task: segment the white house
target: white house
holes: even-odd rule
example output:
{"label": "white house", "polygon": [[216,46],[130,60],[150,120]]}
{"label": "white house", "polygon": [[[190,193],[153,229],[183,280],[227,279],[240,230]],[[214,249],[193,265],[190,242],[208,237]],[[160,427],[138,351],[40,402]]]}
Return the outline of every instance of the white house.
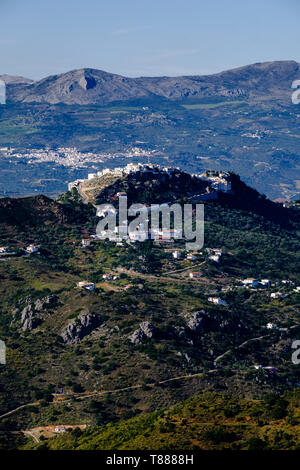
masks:
{"label": "white house", "polygon": [[271,293],[270,297],[273,299],[283,298],[286,296],[283,293],[279,292],[273,292],[275,293]]}
{"label": "white house", "polygon": [[89,238],[84,238],[83,240],[82,238],[82,243],[81,243],[83,247],[86,247],[90,245],[91,243],[91,239]]}
{"label": "white house", "polygon": [[227,305],[226,301],[225,301],[220,298],[214,297],[210,297],[209,296],[208,301],[213,303],[217,305],[220,305],[227,306]]}
{"label": "white house", "polygon": [[257,279],[252,278],[249,278],[245,279],[241,281],[243,285],[247,286],[248,287],[257,287],[259,282]]}
{"label": "white house", "polygon": [[55,433],[62,433],[66,431],[66,427],[64,426],[56,426],[54,430]]}
{"label": "white house", "polygon": [[202,273],[198,272],[190,272],[189,275],[190,278],[200,278],[202,275]]}
{"label": "white house", "polygon": [[77,287],[87,289],[85,290],[93,291],[95,288],[95,284],[91,282],[87,281],[81,281],[77,283]]}
{"label": "white house", "polygon": [[9,248],[7,247],[0,247],[0,253],[8,253],[9,252]]}
{"label": "white house", "polygon": [[88,180],[89,180],[93,179],[97,177],[97,173],[89,173],[88,176]]}
{"label": "white house", "polygon": [[260,284],[264,287],[269,287],[270,285],[270,280],[266,279],[262,279],[260,282]]}
{"label": "white house", "polygon": [[181,252],[177,250],[173,252],[172,255],[174,259],[179,259],[181,256]]}
{"label": "white house", "polygon": [[210,256],[209,254],[208,259],[216,263],[220,263],[220,257],[222,256],[215,254],[211,255]]}
{"label": "white house", "polygon": [[39,251],[39,247],[32,244],[27,247],[26,248],[26,252],[30,254],[34,253],[38,253]]}
{"label": "white house", "polygon": [[76,180],[72,182],[68,183],[68,190],[71,191],[73,187],[74,188],[78,188],[79,185],[84,182],[84,179],[80,179]]}

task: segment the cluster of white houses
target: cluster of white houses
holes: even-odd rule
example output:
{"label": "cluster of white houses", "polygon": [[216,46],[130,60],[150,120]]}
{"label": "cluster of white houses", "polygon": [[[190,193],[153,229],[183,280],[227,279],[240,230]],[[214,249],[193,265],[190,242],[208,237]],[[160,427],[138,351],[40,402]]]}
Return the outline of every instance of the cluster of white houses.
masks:
{"label": "cluster of white houses", "polygon": [[[11,251],[9,247],[5,246],[1,246],[3,247],[0,247],[0,256],[6,256],[15,255],[16,253]],[[37,246],[33,244],[32,244],[28,246],[24,249],[25,253],[30,254],[38,253],[39,251],[39,246]]]}
{"label": "cluster of white houses", "polygon": [[229,192],[232,190],[229,172],[223,171],[206,170],[204,173],[195,175],[196,176],[200,179],[206,181],[210,183],[212,188],[218,191],[225,192]]}
{"label": "cluster of white houses", "polygon": [[[88,177],[87,180],[92,180],[98,177],[109,176],[118,177],[122,177],[134,174],[139,172],[144,173],[157,173],[161,172],[166,173],[170,175],[180,171],[180,168],[168,167],[162,167],[159,165],[151,164],[133,163],[129,163],[124,167],[110,168],[106,168],[93,173],[88,173]],[[86,181],[85,179],[78,179],[68,184],[68,190],[78,187],[82,183]]]}
{"label": "cluster of white houses", "polygon": [[[92,180],[98,177],[109,176],[118,177],[122,177],[140,172],[143,173],[164,173],[170,175],[182,171],[177,167],[165,167],[155,164],[145,164],[138,162],[140,163],[128,163],[125,167],[107,168],[92,173],[88,173],[88,179],[78,179],[68,184],[68,188],[69,192],[72,188],[76,188],[86,181]],[[209,182],[212,189],[223,192],[227,192],[231,191],[231,187],[230,174],[227,172],[211,171],[207,171],[201,174],[194,174],[192,175],[200,180]]]}

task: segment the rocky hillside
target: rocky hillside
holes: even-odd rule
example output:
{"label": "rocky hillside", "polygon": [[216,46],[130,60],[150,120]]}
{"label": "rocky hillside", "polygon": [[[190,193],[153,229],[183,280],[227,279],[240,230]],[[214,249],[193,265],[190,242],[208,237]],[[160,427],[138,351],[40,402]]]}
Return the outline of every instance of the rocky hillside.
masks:
{"label": "rocky hillside", "polygon": [[86,222],[87,218],[93,214],[94,210],[89,206],[77,203],[73,206],[71,202],[68,204],[62,204],[42,195],[35,196],[22,198],[4,198],[0,199],[0,226],[4,230],[9,227],[24,228],[37,227],[57,226],[82,222]]}
{"label": "rocky hillside", "polygon": [[253,100],[260,99],[275,99],[285,100],[290,98],[292,81],[298,79],[300,75],[300,65],[293,61],[280,61],[274,62],[259,63],[211,75],[174,77],[150,77],[130,78],[94,69],[81,69],[68,72],[63,74],[50,76],[36,82],[31,82],[25,79],[2,76],[3,80],[7,82],[7,99],[12,102],[33,103],[48,103],[55,104],[60,103],[86,105],[90,104],[101,105],[116,101],[123,101],[144,98],[162,98],[170,100],[186,98],[201,98],[214,96],[225,97],[246,97]]}
{"label": "rocky hillside", "polygon": [[59,204],[47,197],[40,195],[40,196],[16,199],[10,198],[6,198],[0,199],[0,224],[19,226],[33,226],[53,223],[60,224],[70,221],[72,215],[69,209]]}
{"label": "rocky hillside", "polygon": [[[2,200],[2,224],[0,234],[0,246],[10,248],[12,256],[3,256],[0,265],[0,337],[6,343],[7,363],[0,366],[0,447],[17,446],[15,432],[53,425],[98,426],[87,445],[105,447],[102,440],[108,423],[118,426],[106,446],[117,447],[115,436],[135,427],[145,429],[158,449],[175,423],[183,422],[181,430],[192,429],[189,439],[197,433],[200,448],[220,448],[224,445],[249,448],[256,433],[275,421],[290,435],[292,426],[299,424],[298,411],[277,396],[262,407],[251,399],[264,399],[269,392],[282,394],[295,388],[299,381],[299,370],[291,360],[293,341],[299,337],[299,225],[295,225],[298,209],[282,209],[242,183],[237,176],[231,175],[234,193],[205,202],[205,244],[203,249],[189,258],[183,241],[163,244],[152,241],[118,244],[93,238],[89,246],[82,246],[82,237],[95,233],[96,223],[93,212],[87,224],[82,224],[84,206],[75,191],[62,195],[58,203],[42,196],[21,200]],[[222,393],[235,397],[224,416],[224,404],[214,395],[212,403],[190,412],[187,428],[181,415],[170,423],[162,410],[203,391]],[[273,446],[275,438],[269,428],[259,433],[258,445]],[[269,280],[269,285],[245,288],[240,281],[249,278]],[[39,254],[28,255],[16,248],[26,246],[30,240],[39,244]],[[65,442],[61,440],[49,443],[49,447],[73,448],[73,443]],[[34,219],[34,204],[40,225],[24,225],[26,215]],[[141,441],[126,439],[119,445],[140,447]],[[201,413],[207,418],[211,411],[211,426],[203,428]],[[296,441],[290,438],[281,444],[286,448],[294,448]],[[60,223],[65,214],[72,214],[72,224]],[[193,412],[200,413],[196,431],[190,424],[195,422]],[[209,255],[217,249],[222,254],[217,261]],[[142,425],[150,416],[155,428]],[[291,220],[290,227],[283,227],[282,217]],[[82,280],[93,284],[93,290],[85,289]],[[240,402],[243,397],[251,400],[250,408]],[[171,254],[174,249],[181,253],[178,259]],[[231,422],[237,415],[236,422],[244,425],[240,428]],[[190,276],[194,271],[200,275],[195,278]],[[172,434],[180,440],[182,434]],[[84,445],[80,439],[76,445]]]}

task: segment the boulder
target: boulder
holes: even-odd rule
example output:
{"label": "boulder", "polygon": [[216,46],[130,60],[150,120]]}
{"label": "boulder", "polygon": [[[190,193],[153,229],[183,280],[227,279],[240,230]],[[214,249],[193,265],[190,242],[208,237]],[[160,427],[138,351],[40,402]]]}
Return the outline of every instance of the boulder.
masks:
{"label": "boulder", "polygon": [[155,333],[155,329],[153,325],[149,322],[145,321],[141,323],[139,328],[132,333],[128,338],[132,344],[136,345],[141,344],[142,344],[145,339],[147,338],[151,338],[153,337]]}
{"label": "boulder", "polygon": [[[28,303],[21,311],[21,329],[24,331],[30,331],[38,326],[50,313],[51,308],[56,306],[57,302],[57,297],[51,295],[41,299],[37,299],[34,303],[30,299],[26,299]],[[12,312],[13,316],[13,322],[16,317],[18,310],[17,309]]]}
{"label": "boulder", "polygon": [[195,312],[189,315],[186,320],[188,329],[194,332],[194,333],[198,333],[202,331],[205,331],[210,323],[211,323],[211,319],[209,313],[208,313],[203,310],[197,312]]}
{"label": "boulder", "polygon": [[64,329],[61,334],[62,340],[63,338],[64,343],[69,344],[74,344],[79,343],[82,339],[88,335],[102,324],[102,320],[100,315],[92,313],[87,314],[83,314],[76,319],[71,321]]}

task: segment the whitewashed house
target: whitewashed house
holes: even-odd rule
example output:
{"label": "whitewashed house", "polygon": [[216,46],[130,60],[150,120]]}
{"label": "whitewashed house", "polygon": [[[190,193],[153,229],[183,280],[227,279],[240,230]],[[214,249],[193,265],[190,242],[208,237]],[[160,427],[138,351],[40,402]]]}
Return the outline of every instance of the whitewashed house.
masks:
{"label": "whitewashed house", "polygon": [[213,303],[217,305],[220,305],[227,306],[227,302],[221,299],[221,298],[214,297],[210,297],[209,296],[208,301]]}
{"label": "whitewashed house", "polygon": [[84,238],[83,240],[82,238],[82,243],[81,243],[83,247],[86,247],[90,245],[91,243],[91,239],[89,238]]}
{"label": "whitewashed house", "polygon": [[85,290],[93,291],[95,288],[95,284],[91,282],[87,281],[80,281],[77,283],[77,287],[87,289]]}
{"label": "whitewashed house", "polygon": [[39,247],[35,245],[32,244],[27,247],[26,248],[26,252],[29,254],[38,253],[39,251]]}
{"label": "whitewashed house", "polygon": [[247,286],[248,287],[254,287],[254,288],[258,286],[259,281],[256,279],[252,278],[249,278],[245,279],[241,281],[243,285]]}
{"label": "whitewashed house", "polygon": [[198,272],[190,272],[189,275],[190,278],[200,278],[202,275],[202,273]]}

